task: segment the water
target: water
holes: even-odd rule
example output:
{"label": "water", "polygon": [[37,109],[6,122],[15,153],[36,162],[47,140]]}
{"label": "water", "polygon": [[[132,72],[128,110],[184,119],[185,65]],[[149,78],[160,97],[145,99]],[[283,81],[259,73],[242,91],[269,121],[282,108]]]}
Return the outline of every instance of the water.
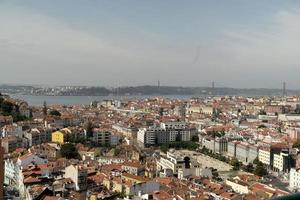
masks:
{"label": "water", "polygon": [[[63,105],[87,105],[91,103],[93,101],[99,101],[107,99],[118,99],[122,100],[139,99],[143,99],[151,97],[158,97],[156,96],[149,96],[144,95],[136,96],[122,96],[118,97],[114,96],[38,96],[30,95],[12,94],[8,94],[13,98],[23,100],[29,103],[29,105],[34,106],[39,106],[43,105],[43,102],[46,101],[48,105],[62,104]],[[197,95],[166,95],[164,96],[160,95],[160,97],[172,99],[188,99],[192,97],[194,97]]]}

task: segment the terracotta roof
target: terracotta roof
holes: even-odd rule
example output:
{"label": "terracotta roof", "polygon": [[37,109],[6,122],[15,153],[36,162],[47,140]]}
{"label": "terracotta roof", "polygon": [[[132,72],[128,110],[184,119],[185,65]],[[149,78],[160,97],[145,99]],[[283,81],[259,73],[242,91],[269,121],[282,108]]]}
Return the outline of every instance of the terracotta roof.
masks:
{"label": "terracotta roof", "polygon": [[49,196],[45,196],[43,200],[59,200],[60,198],[61,197]]}

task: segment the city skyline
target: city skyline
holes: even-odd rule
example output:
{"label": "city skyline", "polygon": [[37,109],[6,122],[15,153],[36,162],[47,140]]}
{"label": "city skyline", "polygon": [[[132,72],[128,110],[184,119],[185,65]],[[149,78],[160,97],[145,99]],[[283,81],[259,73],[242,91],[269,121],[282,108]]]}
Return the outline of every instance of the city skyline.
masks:
{"label": "city skyline", "polygon": [[224,2],[210,1],[192,1],[187,4],[177,1],[150,1],[125,1],[121,2],[93,1],[52,1],[50,3],[31,0],[24,3],[17,1],[0,1],[0,21],[2,28],[0,35],[0,82],[13,84],[56,85],[118,86],[155,85],[158,79],[163,85],[178,86],[208,86],[212,80],[216,81],[217,87],[260,88],[282,88],[282,82],[286,80],[288,89],[298,89],[299,82],[297,76],[300,72],[297,47],[300,42],[298,38],[300,16],[299,3],[292,1],[274,1],[271,6],[267,1],[228,1]]}

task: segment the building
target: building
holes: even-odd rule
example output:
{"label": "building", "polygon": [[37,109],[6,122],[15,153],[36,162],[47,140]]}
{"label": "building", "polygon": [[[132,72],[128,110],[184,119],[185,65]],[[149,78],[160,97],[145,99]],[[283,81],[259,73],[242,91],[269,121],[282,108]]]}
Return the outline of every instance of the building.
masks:
{"label": "building", "polygon": [[105,177],[103,181],[103,185],[108,189],[115,192],[122,193],[130,197],[136,196],[140,196],[142,195],[151,193],[160,189],[160,185],[158,182],[149,180],[150,179],[139,176],[132,175],[125,172],[120,176],[114,176],[110,178],[106,177]]}
{"label": "building", "polygon": [[143,165],[142,165],[137,161],[133,161],[129,162],[124,162],[122,165],[122,170],[125,171],[130,174],[137,175],[135,176],[140,176],[144,174],[144,169]]}
{"label": "building", "polygon": [[117,146],[115,145],[119,144],[119,140],[120,140],[119,136],[115,135],[108,131],[103,131],[96,129],[94,129],[93,134],[93,142],[94,142],[99,145],[104,146]]}
{"label": "building", "polygon": [[36,128],[35,129],[31,129],[30,132],[27,132],[23,135],[28,139],[28,143],[29,147],[42,144],[43,143],[52,141],[51,140],[51,135],[52,137],[51,130],[40,130]]}
{"label": "building", "polygon": [[227,152],[227,156],[230,157],[236,157],[236,147],[238,143],[237,141],[229,141],[228,143]]}
{"label": "building", "polygon": [[[147,128],[142,128],[141,130],[140,128],[137,134],[137,138],[138,142],[140,142],[146,146],[151,146],[156,144],[156,137],[157,131],[152,128],[146,129]],[[168,139],[164,140],[167,141],[167,140]]]}
{"label": "building", "polygon": [[179,169],[187,169],[200,168],[200,164],[195,160],[191,159],[191,158],[184,155],[177,151],[173,150],[169,150],[166,156],[161,156],[157,163],[157,171],[163,173],[162,176],[165,176],[163,175],[165,171],[165,170],[169,170],[173,173],[171,174],[177,175]]}
{"label": "building", "polygon": [[9,153],[14,152],[17,148],[21,148],[25,146],[25,144],[23,142],[22,138],[16,137],[17,136],[13,136],[11,137],[7,137],[2,139],[2,146],[4,150],[5,153]]}
{"label": "building", "polygon": [[52,133],[52,140],[51,141],[56,143],[63,144],[64,144],[64,134],[60,131],[56,131]]}
{"label": "building", "polygon": [[218,138],[204,137],[202,140],[202,146],[203,146],[215,153],[221,154],[226,153],[227,153],[228,149],[228,143],[227,139],[222,137],[223,138]]}
{"label": "building", "polygon": [[250,163],[252,163],[257,157],[258,159],[259,147],[258,145],[257,145],[249,145],[248,161]]}
{"label": "building", "polygon": [[289,136],[291,139],[296,140],[300,139],[300,128],[296,127],[298,128],[294,127],[291,127],[287,129],[286,132]]}
{"label": "building", "polygon": [[279,172],[283,172],[288,173],[293,165],[292,156],[289,152],[290,151],[283,151],[278,154],[274,154],[273,163],[273,170]]}
{"label": "building", "polygon": [[237,143],[236,148],[236,158],[240,161],[245,164],[248,164],[249,162],[249,145],[248,143],[240,142],[241,143]]}
{"label": "building", "polygon": [[290,190],[297,191],[299,191],[300,189],[300,170],[295,168],[292,168],[290,171],[289,182],[289,186]]}
{"label": "building", "polygon": [[259,152],[258,157],[259,161],[263,163],[265,165],[270,166],[271,164],[271,155],[270,148],[266,147],[259,149]]}
{"label": "building", "polygon": [[230,186],[234,192],[236,192],[240,194],[248,194],[249,192],[249,184],[243,181],[242,181],[237,177],[232,179],[227,179],[226,181],[226,185]]}
{"label": "building", "polygon": [[73,181],[75,190],[78,191],[83,191],[87,189],[87,170],[84,166],[80,165],[73,165],[73,164],[65,168],[65,173],[64,178],[69,178]]}
{"label": "building", "polygon": [[17,184],[16,175],[17,177],[15,166],[16,168],[16,164],[12,161],[14,160],[8,159],[7,158],[4,162],[4,184],[7,185],[14,186]]}
{"label": "building", "polygon": [[40,156],[32,153],[27,153],[29,154],[26,154],[18,158],[17,163],[17,165],[20,169],[21,167],[23,168],[31,164],[39,165],[42,164],[47,164],[48,162],[48,160],[47,159]]}
{"label": "building", "polygon": [[146,146],[150,146],[158,144],[162,144],[170,142],[181,141],[190,141],[193,136],[198,134],[196,129],[194,129],[188,128],[186,123],[184,122],[168,122],[164,123],[161,123],[159,127],[154,126],[147,128],[143,128],[138,130],[137,137],[138,142],[139,142]]}

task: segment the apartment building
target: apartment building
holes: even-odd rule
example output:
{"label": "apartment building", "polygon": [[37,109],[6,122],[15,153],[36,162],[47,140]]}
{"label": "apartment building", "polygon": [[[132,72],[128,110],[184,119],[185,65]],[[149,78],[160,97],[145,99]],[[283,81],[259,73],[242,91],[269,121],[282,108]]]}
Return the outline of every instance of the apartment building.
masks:
{"label": "apartment building", "polygon": [[103,146],[108,145],[114,146],[118,144],[119,142],[119,136],[115,135],[114,135],[110,132],[109,131],[105,131],[94,129],[93,134],[93,139],[92,139],[95,143]]}
{"label": "apartment building", "polygon": [[299,191],[300,189],[300,170],[295,168],[293,168],[290,170],[289,185],[290,190],[296,191],[294,190]]}
{"label": "apartment building", "polygon": [[178,170],[183,169],[189,169],[200,168],[200,164],[195,160],[191,159],[191,158],[184,155],[175,150],[171,150],[169,151],[168,151],[166,156],[161,156],[157,163],[157,169],[158,171],[171,170],[174,175],[176,175],[178,174]]}
{"label": "apartment building", "polygon": [[262,147],[264,148],[259,149],[259,153],[258,155],[259,161],[263,163],[265,165],[270,166],[271,160],[271,152],[269,147]]}
{"label": "apartment building", "polygon": [[35,129],[31,129],[30,131],[25,133],[24,135],[28,140],[28,144],[31,148],[31,146],[39,145],[46,142],[50,142],[51,140],[52,135],[52,131],[50,130],[44,130],[36,128]]}
{"label": "apartment building", "polygon": [[221,154],[226,153],[227,153],[228,149],[228,143],[227,139],[223,137],[221,138],[216,138],[206,137],[202,139],[202,146],[203,146],[215,153]]}
{"label": "apartment building", "polygon": [[65,168],[65,173],[64,178],[69,178],[73,181],[75,190],[78,191],[83,191],[87,189],[87,170],[84,166],[80,165],[73,165],[73,164]]}
{"label": "apartment building", "polygon": [[237,143],[236,148],[236,158],[243,163],[246,164],[249,162],[249,144],[244,142],[239,142],[241,143]]}
{"label": "apartment building", "polygon": [[141,143],[146,146],[152,146],[150,145],[160,144],[177,141],[190,141],[193,136],[197,134],[197,130],[188,128],[186,123],[184,122],[168,122],[164,123],[161,123],[159,127],[153,126],[152,127],[139,129],[138,133],[137,134],[137,140]]}
{"label": "apartment building", "polygon": [[24,142],[23,139],[15,136],[11,136],[13,137],[7,137],[2,139],[2,144],[1,144],[3,148],[5,153],[10,153],[14,151],[18,148],[22,148],[22,147],[26,146],[25,140]]}

